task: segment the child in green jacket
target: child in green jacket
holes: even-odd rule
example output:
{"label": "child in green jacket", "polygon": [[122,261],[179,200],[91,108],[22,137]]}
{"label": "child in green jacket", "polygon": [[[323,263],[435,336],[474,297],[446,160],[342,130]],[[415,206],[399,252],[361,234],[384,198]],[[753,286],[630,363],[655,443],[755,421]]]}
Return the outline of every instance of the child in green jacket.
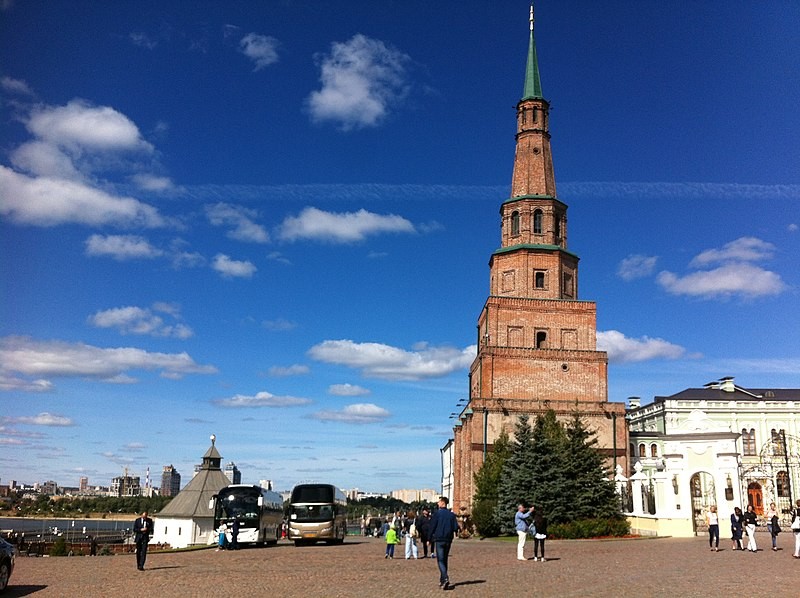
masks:
{"label": "child in green jacket", "polygon": [[395,545],[399,543],[397,532],[394,528],[390,528],[386,533],[385,540],[386,538],[386,551],[385,558],[389,559],[393,559],[395,547]]}

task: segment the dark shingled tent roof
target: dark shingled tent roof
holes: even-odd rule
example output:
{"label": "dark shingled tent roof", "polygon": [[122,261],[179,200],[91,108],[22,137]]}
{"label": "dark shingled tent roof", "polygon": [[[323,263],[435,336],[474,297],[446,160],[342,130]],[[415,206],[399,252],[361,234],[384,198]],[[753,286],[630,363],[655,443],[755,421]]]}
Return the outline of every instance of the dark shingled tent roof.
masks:
{"label": "dark shingled tent roof", "polygon": [[201,469],[178,495],[174,497],[166,507],[156,514],[156,517],[183,518],[194,518],[213,517],[213,511],[208,507],[210,499],[223,488],[229,485],[230,482],[220,468],[222,457],[214,445],[215,437],[211,437],[212,444],[203,457]]}

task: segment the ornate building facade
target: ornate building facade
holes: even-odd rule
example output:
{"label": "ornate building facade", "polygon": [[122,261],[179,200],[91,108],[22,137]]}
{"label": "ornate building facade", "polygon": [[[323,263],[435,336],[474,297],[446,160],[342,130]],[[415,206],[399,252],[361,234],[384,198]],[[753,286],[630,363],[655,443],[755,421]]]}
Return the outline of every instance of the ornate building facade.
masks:
{"label": "ornate building facade", "polygon": [[454,438],[448,451],[452,456],[452,497],[455,510],[470,511],[474,491],[473,479],[503,429],[513,437],[514,425],[520,415],[534,416],[552,409],[564,421],[579,413],[587,425],[597,433],[599,447],[608,458],[609,469],[618,464],[627,469],[627,435],[624,404],[607,401],[607,354],[596,349],[596,303],[578,299],[578,256],[568,249],[567,205],[557,198],[549,129],[549,102],[543,98],[536,51],[531,7],[529,46],[522,99],[517,103],[516,147],[510,197],[500,205],[501,245],[490,257],[490,293],[477,321],[478,351],[469,373],[469,400],[454,425]]}
{"label": "ornate building facade", "polygon": [[738,386],[731,376],[698,388],[690,388],[669,396],[658,396],[648,405],[633,404],[628,414],[631,459],[637,472],[630,479],[632,531],[657,535],[690,536],[705,530],[705,514],[711,506],[716,506],[721,517],[726,521],[734,508],[752,504],[757,514],[762,517],[773,501],[786,522],[785,515],[800,494],[800,389],[755,389]]}

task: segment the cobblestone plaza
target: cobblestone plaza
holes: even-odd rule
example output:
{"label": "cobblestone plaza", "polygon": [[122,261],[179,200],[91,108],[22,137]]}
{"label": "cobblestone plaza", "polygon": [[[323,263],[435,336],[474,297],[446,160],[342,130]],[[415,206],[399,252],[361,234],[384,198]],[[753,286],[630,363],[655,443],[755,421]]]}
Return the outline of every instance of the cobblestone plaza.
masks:
{"label": "cobblestone plaza", "polygon": [[[145,572],[136,571],[134,554],[103,557],[19,557],[6,595],[10,597],[33,596],[37,598],[73,596],[106,598],[111,596],[208,597],[222,596],[341,597],[441,596],[435,559],[405,560],[401,544],[394,560],[384,560],[384,543],[379,539],[354,537],[341,546],[312,546],[298,548],[284,541],[273,547],[218,552],[213,549],[149,554]],[[516,541],[461,539],[454,543],[450,561],[451,588],[447,594],[466,597],[545,596],[603,597],[650,596],[722,596],[739,594],[785,596],[797,595],[800,561],[792,558],[793,534],[781,533],[777,552],[771,551],[768,533],[758,533],[758,553],[731,551],[729,539],[722,539],[720,553],[709,552],[706,538],[679,538],[553,541],[547,543],[548,562],[516,561]],[[531,556],[532,546],[527,545],[526,556]]]}

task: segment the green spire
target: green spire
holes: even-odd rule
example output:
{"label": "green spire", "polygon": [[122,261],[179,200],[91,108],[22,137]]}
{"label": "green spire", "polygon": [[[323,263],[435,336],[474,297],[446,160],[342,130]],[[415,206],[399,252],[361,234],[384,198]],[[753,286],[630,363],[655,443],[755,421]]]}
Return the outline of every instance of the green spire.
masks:
{"label": "green spire", "polygon": [[543,99],[537,58],[534,37],[534,19],[533,6],[531,3],[530,12],[530,36],[524,88],[522,100],[535,99]]}

